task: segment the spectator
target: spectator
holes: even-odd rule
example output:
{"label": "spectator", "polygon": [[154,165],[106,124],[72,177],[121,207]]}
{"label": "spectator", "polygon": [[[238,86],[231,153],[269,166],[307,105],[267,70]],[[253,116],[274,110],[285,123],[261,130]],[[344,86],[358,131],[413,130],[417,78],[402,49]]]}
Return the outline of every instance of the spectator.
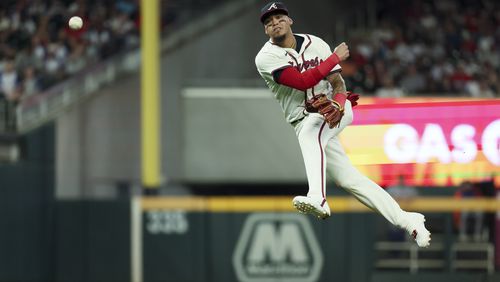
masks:
{"label": "spectator", "polygon": [[376,96],[382,98],[399,98],[405,96],[405,95],[404,91],[400,88],[396,86],[395,86],[393,78],[389,75],[386,75],[383,79],[382,83],[382,87],[378,88],[376,92]]}
{"label": "spectator", "polygon": [[15,108],[21,96],[20,85],[20,78],[14,66],[14,62],[11,60],[6,60],[3,64],[3,68],[0,72],[0,107],[2,114],[0,118],[1,129],[6,130],[15,130]]}
{"label": "spectator", "polygon": [[399,175],[395,184],[387,188],[387,192],[397,199],[410,199],[415,197],[419,194],[416,188],[412,186],[406,184],[405,177],[404,175]]}
{"label": "spectator", "polygon": [[472,76],[467,72],[466,71],[463,63],[459,63],[456,68],[454,72],[450,77],[451,83],[454,91],[461,92],[459,91],[464,90],[466,85],[472,80]]}
{"label": "spectator", "polygon": [[[455,222],[458,228],[458,237],[460,241],[468,241],[472,239],[477,242],[482,241],[483,227],[483,219],[484,215],[482,211],[463,211],[454,214]],[[460,185],[455,193],[455,197],[461,199],[467,198],[482,197],[482,192],[478,189],[480,188],[467,180]]]}
{"label": "spectator", "polygon": [[21,87],[23,94],[23,98],[27,98],[28,97],[36,94],[40,91],[40,87],[38,79],[36,75],[35,69],[33,66],[29,66],[24,69],[24,74],[22,82]]}
{"label": "spectator", "polygon": [[7,60],[4,64],[3,69],[0,73],[0,90],[6,100],[13,103],[19,101],[21,95],[20,86],[20,78],[15,68],[13,60]]}
{"label": "spectator", "polygon": [[407,69],[407,70],[400,83],[402,88],[405,92],[413,94],[420,93],[423,91],[426,84],[425,78],[421,73],[417,71],[417,67],[413,64],[411,64]]}

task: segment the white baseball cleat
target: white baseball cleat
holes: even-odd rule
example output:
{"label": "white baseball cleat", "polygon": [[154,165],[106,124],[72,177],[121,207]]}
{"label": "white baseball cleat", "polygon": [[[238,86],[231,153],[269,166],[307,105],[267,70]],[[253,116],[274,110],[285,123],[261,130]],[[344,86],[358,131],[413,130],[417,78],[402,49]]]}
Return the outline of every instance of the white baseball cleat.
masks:
{"label": "white baseball cleat", "polygon": [[421,213],[408,212],[408,224],[406,228],[409,233],[413,238],[416,242],[419,247],[427,247],[430,245],[431,237],[431,233],[426,229],[425,224],[425,218]]}
{"label": "white baseball cleat", "polygon": [[325,199],[321,202],[312,198],[304,196],[296,196],[292,201],[294,206],[299,212],[307,214],[311,214],[321,219],[325,219],[330,216],[330,209]]}

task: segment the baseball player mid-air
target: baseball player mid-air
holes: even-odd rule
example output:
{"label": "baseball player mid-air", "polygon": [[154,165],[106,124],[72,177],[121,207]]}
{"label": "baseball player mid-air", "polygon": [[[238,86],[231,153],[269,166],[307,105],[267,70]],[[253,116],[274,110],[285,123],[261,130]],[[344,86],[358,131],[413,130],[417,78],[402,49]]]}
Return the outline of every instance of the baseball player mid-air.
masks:
{"label": "baseball player mid-air", "polygon": [[295,130],[304,160],[309,188],[307,196],[298,196],[293,199],[293,204],[298,211],[311,214],[323,219],[330,217],[330,209],[326,200],[326,172],[340,186],[352,194],[365,205],[379,212],[391,223],[401,228],[406,229],[420,247],[427,247],[430,243],[430,233],[424,225],[425,219],[422,214],[403,211],[395,200],[382,188],[355,169],[346,155],[337,136],[353,119],[352,107],[356,106],[359,95],[347,91],[343,78],[340,74],[341,68],[339,63],[349,58],[349,49],[345,42],[335,48],[333,54],[328,44],[318,37],[308,34],[294,34],[291,28],[293,22],[285,5],[280,2],[270,2],[262,8],[260,19],[264,27],[265,34],[271,39],[266,42],[255,58],[256,67],[282,108],[286,119]]}

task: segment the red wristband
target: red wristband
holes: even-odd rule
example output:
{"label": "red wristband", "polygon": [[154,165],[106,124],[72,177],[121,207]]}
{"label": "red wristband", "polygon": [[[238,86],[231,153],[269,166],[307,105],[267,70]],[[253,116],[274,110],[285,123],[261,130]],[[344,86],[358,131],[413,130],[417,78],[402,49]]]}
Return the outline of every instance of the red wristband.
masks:
{"label": "red wristband", "polygon": [[337,102],[342,108],[343,109],[345,105],[345,100],[346,102],[347,97],[346,93],[337,93],[333,95],[333,100]]}

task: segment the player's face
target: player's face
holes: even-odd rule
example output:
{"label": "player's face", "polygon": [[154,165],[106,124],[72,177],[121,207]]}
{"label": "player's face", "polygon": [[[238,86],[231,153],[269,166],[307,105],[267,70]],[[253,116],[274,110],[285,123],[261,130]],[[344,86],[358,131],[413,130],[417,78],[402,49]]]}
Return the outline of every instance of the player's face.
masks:
{"label": "player's face", "polygon": [[285,37],[291,30],[291,26],[293,22],[287,15],[281,14],[275,14],[267,17],[264,22],[265,33],[273,39],[277,39]]}

